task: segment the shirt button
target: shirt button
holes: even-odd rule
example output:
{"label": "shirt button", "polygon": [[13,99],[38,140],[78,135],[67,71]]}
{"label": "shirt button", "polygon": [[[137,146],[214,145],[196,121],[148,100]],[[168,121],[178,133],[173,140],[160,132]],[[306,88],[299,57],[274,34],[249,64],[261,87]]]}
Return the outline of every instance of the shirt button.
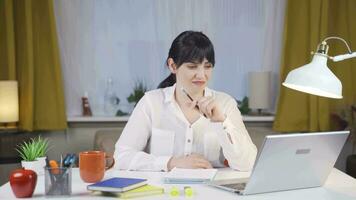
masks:
{"label": "shirt button", "polygon": [[186,141],[189,143],[192,141],[189,139]]}

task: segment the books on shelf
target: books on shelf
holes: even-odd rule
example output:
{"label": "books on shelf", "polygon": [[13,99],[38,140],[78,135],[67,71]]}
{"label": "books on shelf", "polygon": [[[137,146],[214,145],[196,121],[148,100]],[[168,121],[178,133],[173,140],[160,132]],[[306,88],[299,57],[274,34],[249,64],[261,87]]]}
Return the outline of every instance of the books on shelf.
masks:
{"label": "books on shelf", "polygon": [[167,183],[175,183],[179,184],[180,183],[184,184],[195,183],[199,184],[201,183],[205,183],[213,180],[218,170],[216,169],[189,169],[177,168],[173,168],[171,171],[164,176],[164,182]]}
{"label": "books on shelf", "polygon": [[114,197],[118,197],[124,199],[126,199],[140,197],[146,196],[163,194],[164,192],[164,188],[159,187],[151,185],[145,185],[140,187],[124,192],[99,192],[97,191],[92,194],[96,195],[100,195]]}
{"label": "books on shelf", "polygon": [[147,184],[147,179],[128,178],[114,177],[116,178],[111,178],[103,181],[92,184],[87,186],[87,189],[92,191],[111,192],[122,192],[134,189]]}

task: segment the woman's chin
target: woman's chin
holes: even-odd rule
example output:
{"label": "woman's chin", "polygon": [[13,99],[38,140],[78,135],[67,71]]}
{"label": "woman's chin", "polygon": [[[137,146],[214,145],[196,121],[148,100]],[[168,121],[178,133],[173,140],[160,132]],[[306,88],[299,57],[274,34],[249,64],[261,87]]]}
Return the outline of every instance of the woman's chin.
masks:
{"label": "woman's chin", "polygon": [[191,88],[191,91],[195,93],[199,93],[203,91],[204,91],[204,90],[206,86],[205,84],[193,84]]}

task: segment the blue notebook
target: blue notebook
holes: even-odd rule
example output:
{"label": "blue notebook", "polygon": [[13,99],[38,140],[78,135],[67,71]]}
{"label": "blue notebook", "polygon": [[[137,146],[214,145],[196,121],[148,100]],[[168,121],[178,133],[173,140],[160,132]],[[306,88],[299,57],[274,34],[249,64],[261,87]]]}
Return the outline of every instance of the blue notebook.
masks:
{"label": "blue notebook", "polygon": [[147,184],[147,179],[126,178],[121,178],[117,177],[116,178],[112,178],[93,184],[87,186],[87,189],[90,190],[94,191],[111,192],[122,192],[130,190]]}

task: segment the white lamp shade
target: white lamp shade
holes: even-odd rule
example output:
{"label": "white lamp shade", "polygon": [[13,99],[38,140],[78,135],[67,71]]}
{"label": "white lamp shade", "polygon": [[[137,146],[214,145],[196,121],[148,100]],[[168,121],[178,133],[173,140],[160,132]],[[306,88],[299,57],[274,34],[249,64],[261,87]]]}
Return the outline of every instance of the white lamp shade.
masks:
{"label": "white lamp shade", "polygon": [[270,108],[270,93],[271,95],[270,86],[270,79],[271,75],[269,71],[262,71],[258,72],[249,72],[249,107],[253,109],[266,109]]}
{"label": "white lamp shade", "polygon": [[0,123],[18,122],[19,118],[19,114],[18,97],[18,86],[17,81],[0,81]]}
{"label": "white lamp shade", "polygon": [[293,70],[288,74],[286,80],[282,84],[287,87],[292,89],[311,94],[326,97],[340,99],[342,98],[342,86],[341,82],[330,70],[327,65],[327,58],[319,54],[314,54],[312,61],[308,64]]}

